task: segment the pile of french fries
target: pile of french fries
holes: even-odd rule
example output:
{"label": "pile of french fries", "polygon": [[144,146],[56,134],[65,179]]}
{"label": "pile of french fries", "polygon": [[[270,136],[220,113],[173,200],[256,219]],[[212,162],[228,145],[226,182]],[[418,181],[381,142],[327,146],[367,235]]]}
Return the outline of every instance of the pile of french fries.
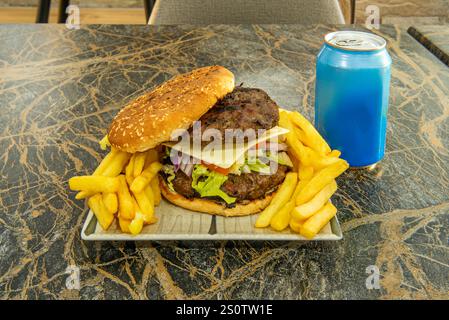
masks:
{"label": "pile of french fries", "polygon": [[[154,214],[154,207],[160,203],[161,197],[157,174],[162,167],[158,160],[158,153],[153,149],[143,152],[139,152],[132,154],[120,151],[112,147],[110,151],[90,176],[76,176],[69,179],[69,186],[71,190],[79,191],[75,199],[83,199],[88,198],[88,205],[95,215],[99,223],[104,230],[108,230],[116,216],[122,233],[140,234],[144,225],[156,223],[157,219]],[[110,146],[106,136],[100,143],[101,148],[105,149]]]}
{"label": "pile of french fries", "polygon": [[339,158],[340,151],[331,149],[327,143],[310,122],[299,113],[280,109],[280,126],[290,130],[284,137],[288,146],[288,153],[294,164],[294,170],[288,173],[283,183],[278,190],[268,207],[263,210],[256,221],[255,227],[262,228],[270,226],[277,231],[281,231],[289,227],[293,231],[311,240],[336,214],[337,210],[330,199],[337,189],[336,178],[346,170],[349,166],[345,160]]}

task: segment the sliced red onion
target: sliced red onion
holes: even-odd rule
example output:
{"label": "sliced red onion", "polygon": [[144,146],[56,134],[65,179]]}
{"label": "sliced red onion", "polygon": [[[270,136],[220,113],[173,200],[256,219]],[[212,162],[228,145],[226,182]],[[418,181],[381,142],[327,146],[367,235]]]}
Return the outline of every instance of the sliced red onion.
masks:
{"label": "sliced red onion", "polygon": [[174,168],[174,172],[177,172],[179,170],[182,163],[181,158],[178,151],[175,154],[171,156],[171,160],[173,164]]}
{"label": "sliced red onion", "polygon": [[187,155],[183,155],[180,164],[179,169],[183,171],[186,175],[191,176],[191,174],[193,170],[194,165],[193,158]]}

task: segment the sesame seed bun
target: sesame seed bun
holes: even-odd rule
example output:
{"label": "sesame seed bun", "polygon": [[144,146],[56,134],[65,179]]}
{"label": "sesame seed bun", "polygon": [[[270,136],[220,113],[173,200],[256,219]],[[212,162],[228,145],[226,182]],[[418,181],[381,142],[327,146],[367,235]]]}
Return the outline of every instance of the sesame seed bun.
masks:
{"label": "sesame seed bun", "polygon": [[193,211],[207,213],[214,215],[219,215],[228,217],[249,215],[260,212],[268,206],[276,192],[274,192],[260,199],[250,201],[246,204],[236,204],[235,207],[229,208],[222,204],[209,200],[201,198],[197,198],[189,199],[175,192],[170,191],[165,181],[162,177],[159,177],[160,187],[162,195],[170,202],[180,207]]}
{"label": "sesame seed bun", "polygon": [[235,86],[233,73],[222,66],[210,66],[197,69],[185,74],[178,75],[147,93],[128,103],[114,118],[109,128],[108,137],[112,146],[120,150],[132,153],[144,151],[155,147],[165,141],[169,141],[173,130],[178,129],[187,129],[222,98],[228,93],[232,92]]}

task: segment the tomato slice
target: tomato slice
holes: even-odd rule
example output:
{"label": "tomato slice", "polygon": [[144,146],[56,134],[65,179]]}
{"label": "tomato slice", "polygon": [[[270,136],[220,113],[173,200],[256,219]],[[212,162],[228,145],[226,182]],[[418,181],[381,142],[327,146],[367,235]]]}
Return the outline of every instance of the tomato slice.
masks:
{"label": "tomato slice", "polygon": [[208,168],[208,169],[219,173],[224,175],[228,175],[229,171],[230,173],[230,168],[224,168],[202,161],[201,160],[202,165],[203,165]]}

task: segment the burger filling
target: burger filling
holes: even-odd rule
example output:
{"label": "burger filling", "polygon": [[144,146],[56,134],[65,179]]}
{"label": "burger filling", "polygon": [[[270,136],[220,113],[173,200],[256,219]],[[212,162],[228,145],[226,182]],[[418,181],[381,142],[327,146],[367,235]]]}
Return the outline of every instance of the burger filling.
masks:
{"label": "burger filling", "polygon": [[[276,190],[283,181],[292,164],[286,152],[286,146],[281,143],[268,141],[263,147],[257,149],[255,158],[253,154],[246,153],[242,159],[229,168],[225,168],[202,161],[199,163],[193,164],[188,161],[182,161],[183,156],[174,164],[170,155],[170,148],[166,147],[162,174],[171,190],[180,194],[187,198],[206,198],[223,203],[230,207],[238,203],[243,203],[262,198]],[[279,115],[278,107],[265,92],[259,89],[237,87],[200,118],[202,131],[209,129],[215,129],[221,132],[224,138],[226,129],[256,129],[268,130],[278,125]],[[274,149],[272,144],[276,144]]]}

